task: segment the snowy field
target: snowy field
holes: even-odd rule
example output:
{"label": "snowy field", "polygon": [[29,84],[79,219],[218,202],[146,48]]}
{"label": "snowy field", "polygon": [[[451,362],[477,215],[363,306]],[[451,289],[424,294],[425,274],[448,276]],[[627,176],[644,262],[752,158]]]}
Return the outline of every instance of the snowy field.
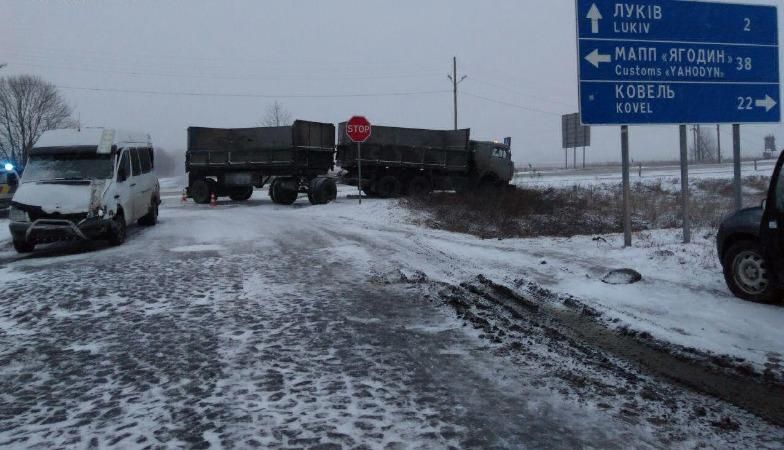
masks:
{"label": "snowy field", "polygon": [[[550,169],[533,172],[518,172],[515,177],[514,185],[530,187],[568,187],[577,186],[586,187],[607,184],[620,184],[622,180],[621,167],[590,167],[586,169]],[[680,167],[676,165],[672,166],[643,166],[641,176],[639,166],[632,165],[630,172],[630,181],[634,183],[638,182],[649,183],[661,181],[663,185],[671,185],[680,190],[679,180],[681,176]],[[725,180],[734,178],[734,171],[733,164],[724,164],[698,165],[689,167],[689,178],[691,182],[710,179],[720,179]],[[742,167],[742,177],[759,176],[771,176],[776,164],[776,160],[764,160],[758,162],[755,167],[755,162],[743,162]]]}

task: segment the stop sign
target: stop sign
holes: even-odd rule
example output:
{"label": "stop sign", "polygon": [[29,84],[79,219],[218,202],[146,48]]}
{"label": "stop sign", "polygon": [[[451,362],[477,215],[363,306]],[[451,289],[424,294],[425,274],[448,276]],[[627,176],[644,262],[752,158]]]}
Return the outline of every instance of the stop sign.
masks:
{"label": "stop sign", "polygon": [[371,124],[364,116],[354,116],[346,123],[346,134],[353,142],[362,143],[366,141],[371,136]]}

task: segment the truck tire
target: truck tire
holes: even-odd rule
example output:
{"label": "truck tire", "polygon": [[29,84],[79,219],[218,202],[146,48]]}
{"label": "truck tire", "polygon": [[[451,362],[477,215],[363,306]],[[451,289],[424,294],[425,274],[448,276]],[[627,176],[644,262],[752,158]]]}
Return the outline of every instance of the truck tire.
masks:
{"label": "truck tire", "polygon": [[274,196],[273,201],[278,204],[283,205],[291,205],[296,202],[299,195],[297,180],[292,178],[287,178],[283,179],[278,179],[274,191]]}
{"label": "truck tire", "polygon": [[118,246],[124,243],[126,238],[127,229],[125,220],[123,215],[120,211],[114,218],[108,239],[111,246]]}
{"label": "truck tire", "polygon": [[725,280],[729,288],[734,295],[744,300],[760,303],[774,303],[780,301],[782,297],[782,292],[774,287],[762,249],[758,242],[747,240],[734,243],[726,252],[722,263]]}
{"label": "truck tire", "polygon": [[432,186],[430,181],[427,177],[423,176],[416,176],[411,179],[408,185],[407,192],[408,196],[421,196],[428,195],[432,190]]}
{"label": "truck tire", "polygon": [[212,193],[212,187],[205,179],[200,179],[192,183],[190,187],[190,194],[194,201],[198,204],[206,204],[210,202]]}
{"label": "truck tire", "polygon": [[367,186],[362,187],[362,191],[364,195],[370,198],[372,198],[376,196],[377,195],[373,189],[369,185]]}
{"label": "truck tire", "polygon": [[399,195],[401,190],[401,183],[395,176],[388,175],[379,179],[375,186],[375,190],[376,194],[382,198],[393,198]]}
{"label": "truck tire", "polygon": [[278,177],[271,182],[269,189],[269,196],[272,201],[277,204],[276,195],[277,193]]}
{"label": "truck tire", "polygon": [[34,251],[35,245],[34,243],[29,242],[25,240],[13,240],[13,246],[17,253],[22,254],[30,253]]}
{"label": "truck tire", "polygon": [[229,196],[231,200],[236,201],[246,201],[252,197],[253,193],[253,186],[247,186],[245,187],[235,188],[231,190]]}
{"label": "truck tire", "polygon": [[335,200],[337,196],[337,189],[334,179],[323,177],[318,178],[315,178],[310,182],[308,194],[308,199],[312,205],[325,205]]}

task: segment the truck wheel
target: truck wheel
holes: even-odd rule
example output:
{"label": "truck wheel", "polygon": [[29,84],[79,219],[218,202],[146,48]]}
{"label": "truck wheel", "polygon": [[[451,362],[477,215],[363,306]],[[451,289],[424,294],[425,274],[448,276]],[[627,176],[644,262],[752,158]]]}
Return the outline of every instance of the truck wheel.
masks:
{"label": "truck wheel", "polygon": [[320,197],[320,204],[325,205],[330,202],[334,202],[337,197],[338,199],[338,187],[335,182],[332,178],[321,178],[319,182],[319,186],[318,190]]}
{"label": "truck wheel", "polygon": [[387,175],[381,178],[376,184],[376,188],[375,190],[378,195],[383,198],[391,198],[395,197],[399,195],[401,189],[401,185],[399,181],[396,177]]}
{"label": "truck wheel", "polygon": [[247,201],[253,194],[253,186],[244,187],[238,188],[233,189],[229,195],[230,199],[234,201]]}
{"label": "truck wheel", "polygon": [[201,179],[201,180],[194,181],[190,187],[190,194],[194,201],[198,204],[206,204],[210,202],[212,191],[210,184],[205,180]]}
{"label": "truck wheel", "polygon": [[321,199],[320,185],[321,183],[320,178],[313,178],[309,183],[307,196],[309,201],[311,205],[318,205],[322,204]]}
{"label": "truck wheel", "polygon": [[337,196],[337,188],[333,179],[324,177],[322,177],[311,180],[308,195],[309,201],[314,205],[323,205],[335,200]]}
{"label": "truck wheel", "polygon": [[427,177],[421,176],[416,176],[409,182],[407,192],[408,196],[422,196],[426,195],[430,193],[432,189],[430,181]]}
{"label": "truck wheel", "polygon": [[124,243],[126,238],[126,223],[123,214],[118,212],[113,221],[112,228],[110,231],[109,240],[110,245],[114,246],[118,246]]}
{"label": "truck wheel", "polygon": [[761,303],[772,303],[781,300],[781,292],[775,288],[770,279],[770,275],[764,254],[758,242],[751,241],[741,241],[734,244],[727,250],[723,262],[723,269],[725,280],[729,288],[734,295],[744,300]]}
{"label": "truck wheel", "polygon": [[25,240],[13,240],[13,246],[17,253],[22,254],[34,252],[35,244],[31,243]]}
{"label": "truck wheel", "polygon": [[276,198],[277,196],[277,188],[279,180],[277,177],[276,179],[274,179],[270,185],[269,190],[269,196],[272,201],[277,204],[278,202]]}
{"label": "truck wheel", "polygon": [[158,212],[158,205],[157,200],[153,199],[151,204],[148,209],[148,213],[137,221],[138,225],[145,226],[154,226],[157,224]]}
{"label": "truck wheel", "polygon": [[299,195],[298,187],[296,179],[290,178],[292,179],[280,179],[276,186],[274,202],[282,205],[291,205],[296,202]]}

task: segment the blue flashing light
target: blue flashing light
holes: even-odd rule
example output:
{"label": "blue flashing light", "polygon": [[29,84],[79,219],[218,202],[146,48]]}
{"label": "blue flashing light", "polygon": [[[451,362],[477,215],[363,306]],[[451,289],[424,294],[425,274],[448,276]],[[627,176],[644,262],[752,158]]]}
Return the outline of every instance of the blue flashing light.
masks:
{"label": "blue flashing light", "polygon": [[5,170],[9,172],[14,170],[14,165],[10,163],[6,163],[4,167],[5,167]]}

